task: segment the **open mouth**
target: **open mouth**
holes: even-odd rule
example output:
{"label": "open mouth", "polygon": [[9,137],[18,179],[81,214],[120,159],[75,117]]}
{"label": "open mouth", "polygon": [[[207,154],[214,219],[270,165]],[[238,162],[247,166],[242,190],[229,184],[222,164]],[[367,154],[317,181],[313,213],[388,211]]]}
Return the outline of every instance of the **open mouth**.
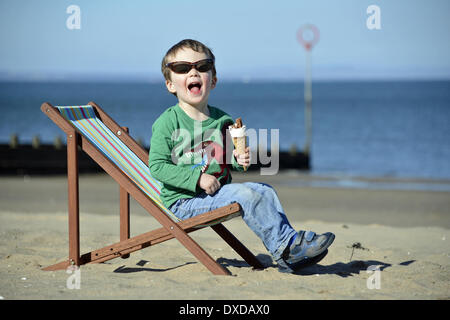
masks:
{"label": "open mouth", "polygon": [[200,82],[193,82],[189,84],[188,87],[189,92],[193,93],[194,94],[199,94],[202,86]]}

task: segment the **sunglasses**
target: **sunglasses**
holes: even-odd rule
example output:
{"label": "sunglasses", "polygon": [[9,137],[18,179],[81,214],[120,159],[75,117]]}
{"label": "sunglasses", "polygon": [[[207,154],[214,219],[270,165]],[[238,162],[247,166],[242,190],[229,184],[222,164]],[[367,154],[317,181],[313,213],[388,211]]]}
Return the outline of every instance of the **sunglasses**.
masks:
{"label": "sunglasses", "polygon": [[173,62],[166,64],[166,68],[167,67],[174,72],[180,74],[185,74],[189,72],[193,68],[200,72],[207,72],[213,69],[214,65],[214,61],[211,59],[205,59],[193,63],[181,61],[179,62]]}

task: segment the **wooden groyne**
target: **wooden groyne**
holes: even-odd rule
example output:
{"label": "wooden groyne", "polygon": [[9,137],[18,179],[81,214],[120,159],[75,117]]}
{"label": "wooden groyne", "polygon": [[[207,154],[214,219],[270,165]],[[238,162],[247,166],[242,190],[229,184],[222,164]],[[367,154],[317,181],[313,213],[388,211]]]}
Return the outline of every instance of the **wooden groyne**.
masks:
{"label": "wooden groyne", "polygon": [[[54,145],[42,144],[35,140],[30,144],[0,144],[0,175],[45,175],[66,174],[67,170],[67,158],[66,145],[56,138]],[[279,154],[279,170],[287,169],[310,170],[310,165],[309,157],[303,153],[292,151],[288,152],[281,151]],[[79,173],[94,173],[104,171],[85,153],[81,151],[78,153],[79,169]],[[272,163],[262,165],[259,162],[250,166],[249,171],[259,170],[262,167],[270,167]],[[257,157],[257,152],[252,154],[252,158]],[[270,159],[270,153],[266,156]]]}

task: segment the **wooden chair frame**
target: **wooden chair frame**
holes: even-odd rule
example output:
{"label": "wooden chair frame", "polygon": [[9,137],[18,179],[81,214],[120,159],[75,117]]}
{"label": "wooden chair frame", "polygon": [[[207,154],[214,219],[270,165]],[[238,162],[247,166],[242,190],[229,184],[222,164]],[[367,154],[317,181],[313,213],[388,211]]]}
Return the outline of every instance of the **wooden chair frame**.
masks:
{"label": "wooden chair frame", "polygon": [[[190,232],[201,229],[203,225],[237,213],[241,210],[240,204],[236,203],[208,212],[177,223],[164,213],[129,177],[104,155],[68,121],[62,116],[57,109],[47,102],[42,104],[41,109],[50,119],[64,131],[67,136],[68,203],[69,245],[69,259],[42,269],[48,271],[64,269],[72,265],[80,266],[84,264],[104,262],[118,257],[127,258],[132,252],[175,238],[184,246],[211,272],[215,275],[231,275],[227,269],[215,261],[209,254],[188,235]],[[78,154],[78,146],[85,152],[119,184],[120,212],[120,241],[111,245],[80,255],[79,216]],[[161,224],[161,228],[130,238],[129,194]],[[98,118],[144,163],[148,165],[148,152],[137,143],[128,133],[128,129],[120,126],[97,105],[93,102],[88,102],[94,109]],[[218,223],[210,227],[225,241],[251,266],[255,269],[263,269],[264,267],[258,259],[229,231],[222,224]]]}

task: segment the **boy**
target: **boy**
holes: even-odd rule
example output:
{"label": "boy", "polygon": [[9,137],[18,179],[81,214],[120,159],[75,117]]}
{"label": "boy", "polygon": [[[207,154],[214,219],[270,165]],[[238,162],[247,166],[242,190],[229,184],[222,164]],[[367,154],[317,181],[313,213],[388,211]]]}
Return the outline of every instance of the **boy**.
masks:
{"label": "boy", "polygon": [[221,110],[208,105],[208,98],[211,90],[215,88],[217,81],[214,56],[210,49],[198,41],[187,39],[175,44],[166,54],[162,62],[162,72],[165,78],[168,91],[177,97],[179,103],[167,109],[153,124],[149,161],[150,173],[163,184],[160,196],[164,204],[178,217],[183,220],[238,201],[242,208],[242,219],[261,240],[276,262],[280,272],[293,272],[311,261],[317,261],[323,257],[334,240],[334,234],[328,233],[318,235],[310,231],[295,231],[288,222],[276,193],[272,187],[266,184],[249,182],[241,184],[231,183],[230,169],[241,171],[250,165],[250,151],[248,146],[244,155],[238,155],[234,149],[232,159],[226,159],[226,133],[228,126],[234,122],[230,116]]}

